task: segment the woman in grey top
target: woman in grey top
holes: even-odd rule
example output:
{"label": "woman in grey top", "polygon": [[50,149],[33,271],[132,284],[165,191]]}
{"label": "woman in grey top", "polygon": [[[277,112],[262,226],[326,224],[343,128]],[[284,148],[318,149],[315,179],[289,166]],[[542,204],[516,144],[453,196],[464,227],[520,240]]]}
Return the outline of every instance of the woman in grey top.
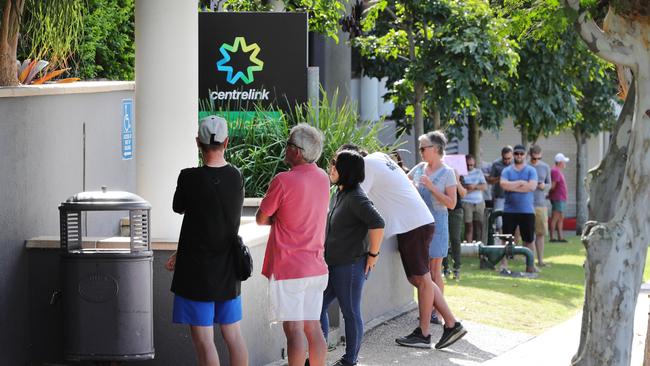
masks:
{"label": "woman in grey top", "polygon": [[359,184],[365,177],[363,157],[356,151],[343,150],[339,152],[331,164],[329,172],[330,181],[338,187],[337,191],[331,202],[328,217],[325,245],[325,257],[329,272],[328,284],[323,297],[323,306],[321,316],[321,325],[326,338],[329,330],[329,323],[327,309],[334,299],[338,300],[345,321],[346,351],[342,358],[333,365],[337,366],[356,365],[363,335],[363,322],[361,314],[361,296],[364,283],[370,271],[376,264],[383,235],[384,221]]}
{"label": "woman in grey top", "polygon": [[[409,172],[409,176],[412,180],[433,216],[435,221],[435,232],[429,247],[430,273],[433,280],[444,294],[444,282],[442,276],[442,258],[447,257],[449,241],[448,220],[448,209],[452,209],[456,206],[457,194],[457,183],[454,171],[443,162],[444,152],[447,141],[445,135],[440,131],[433,131],[419,137],[419,148],[423,162],[416,166]],[[436,315],[432,314],[432,323],[440,324],[440,322]]]}

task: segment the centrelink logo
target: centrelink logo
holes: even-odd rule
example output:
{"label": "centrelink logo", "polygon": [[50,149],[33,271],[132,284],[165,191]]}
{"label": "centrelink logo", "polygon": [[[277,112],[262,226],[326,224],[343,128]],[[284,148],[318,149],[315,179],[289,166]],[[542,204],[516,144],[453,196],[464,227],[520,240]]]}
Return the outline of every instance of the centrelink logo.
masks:
{"label": "centrelink logo", "polygon": [[[229,84],[234,85],[239,81],[247,85],[254,81],[254,72],[262,71],[265,63],[257,57],[261,50],[257,43],[247,44],[245,37],[237,36],[232,44],[224,43],[220,46],[219,50],[223,58],[217,62],[217,71],[226,72],[226,80]],[[211,92],[211,99],[216,100],[230,99],[243,100],[268,100],[268,96],[269,92],[265,89],[258,90],[252,88],[245,91],[238,90],[232,91]],[[231,55],[240,51],[246,53],[250,53],[249,58],[249,64],[245,67],[239,67],[236,73],[233,66],[229,64],[231,60]]]}

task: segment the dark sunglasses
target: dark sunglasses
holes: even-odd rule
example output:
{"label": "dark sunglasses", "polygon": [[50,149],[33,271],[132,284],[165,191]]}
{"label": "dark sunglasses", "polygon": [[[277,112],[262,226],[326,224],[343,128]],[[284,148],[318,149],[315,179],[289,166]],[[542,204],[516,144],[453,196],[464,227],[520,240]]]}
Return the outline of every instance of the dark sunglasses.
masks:
{"label": "dark sunglasses", "polygon": [[531,161],[535,161],[540,160],[543,158],[541,157],[532,157],[531,155]]}
{"label": "dark sunglasses", "polygon": [[419,148],[419,150],[422,154],[427,148],[431,148],[435,146],[432,145],[428,145],[430,146],[423,146]]}
{"label": "dark sunglasses", "polygon": [[525,155],[525,152],[514,152],[514,155],[517,156],[521,156]]}
{"label": "dark sunglasses", "polygon": [[300,150],[304,150],[303,148],[290,141],[287,141],[287,146],[292,146]]}

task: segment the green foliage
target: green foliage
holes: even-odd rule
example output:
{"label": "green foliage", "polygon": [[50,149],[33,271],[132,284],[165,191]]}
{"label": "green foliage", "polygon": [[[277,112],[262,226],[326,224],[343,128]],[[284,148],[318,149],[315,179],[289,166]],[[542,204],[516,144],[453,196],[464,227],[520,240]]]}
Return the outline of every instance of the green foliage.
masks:
{"label": "green foliage", "polygon": [[329,161],[339,147],[346,143],[356,144],[370,151],[391,152],[398,148],[398,144],[384,146],[379,142],[378,135],[381,129],[381,124],[360,123],[356,107],[348,102],[339,103],[336,94],[330,100],[325,94],[317,112],[312,106],[298,106],[290,115],[274,109],[257,108],[256,113],[237,113],[212,110],[209,101],[201,101],[201,116],[212,114],[226,115],[229,122],[230,140],[226,155],[227,160],[242,171],[245,181],[246,197],[260,197],[264,195],[272,178],[279,172],[287,170],[288,166],[284,162],[284,154],[291,127],[301,122],[307,122],[322,131],[325,137],[323,152],[317,164],[326,170]]}
{"label": "green foliage", "polygon": [[[345,6],[341,0],[284,0],[285,10],[289,12],[308,12],[309,31],[316,32],[327,36],[338,42],[338,33],[340,29],[339,22],[345,12]],[[270,11],[271,7],[267,1],[255,0],[225,0],[222,5],[224,11]]]}
{"label": "green foliage", "polygon": [[354,39],[353,44],[363,56],[362,65],[365,76],[388,77],[389,97],[396,106],[394,117],[407,129],[412,125],[414,115],[413,100],[415,83],[423,83],[425,87],[424,116],[430,116],[436,108],[441,112],[443,120],[449,125],[460,127],[457,116],[463,112],[480,117],[483,128],[497,128],[505,115],[505,91],[508,87],[508,77],[515,73],[518,58],[515,48],[517,43],[508,38],[507,25],[503,20],[497,17],[484,0],[465,0],[404,1],[384,0],[378,2],[367,12],[363,22],[363,29],[367,31],[367,35]]}
{"label": "green foliage", "polygon": [[48,59],[51,69],[64,68],[69,64],[73,70],[69,72],[72,76],[89,79],[134,80],[135,55],[134,10],[134,0],[28,0],[25,7],[22,36],[18,51],[18,59]]}
{"label": "green foliage", "polygon": [[615,71],[612,65],[595,56],[581,44],[578,50],[578,54],[582,56],[575,65],[575,70],[578,87],[581,92],[578,104],[578,112],[574,120],[574,128],[579,130],[583,138],[587,138],[595,135],[604,130],[610,130],[615,124],[616,120],[614,112],[614,103],[618,91]]}
{"label": "green foliage", "polygon": [[82,1],[76,0],[27,0],[25,4],[21,30],[22,37],[19,43],[18,59],[34,59],[38,60],[47,59],[49,63],[48,69],[66,68],[69,59],[77,49],[83,32],[83,19],[84,5]]}
{"label": "green foliage", "polygon": [[231,136],[228,148],[226,152],[226,159],[233,165],[239,168],[244,176],[245,184],[245,192],[247,197],[262,197],[266,191],[271,180],[278,172],[287,170],[287,166],[284,162],[284,152],[288,136],[289,126],[286,118],[272,119],[262,117],[249,121],[240,120],[229,123],[229,128],[240,132]]}
{"label": "green foliage", "polygon": [[[556,0],[543,0],[533,2],[505,1],[501,12],[512,20],[512,34],[521,40],[521,61],[518,67],[518,77],[512,79],[511,100],[511,111],[515,121],[515,125],[533,141],[540,136],[547,136],[583,123],[590,124],[586,127],[590,134],[599,132],[610,127],[612,116],[612,101],[615,96],[615,83],[606,70],[612,67],[595,58],[586,48],[572,26],[577,14],[568,10]],[[584,2],[580,5],[589,7],[593,15],[601,18],[603,10],[597,4]],[[590,114],[588,123],[583,115],[583,111]],[[591,103],[601,103],[598,107]],[[590,111],[586,112],[588,103]]]}
{"label": "green foliage", "polygon": [[355,105],[349,102],[339,103],[337,93],[330,100],[324,92],[318,113],[310,104],[306,107],[297,106],[291,118],[293,124],[308,122],[323,132],[325,139],[322,155],[317,163],[320,167],[326,169],[330,160],[341,145],[348,143],[352,143],[362,147],[369,152],[380,151],[388,153],[395,151],[400,144],[386,145],[381,144],[378,138],[378,134],[383,127],[383,123],[359,123],[359,117]]}
{"label": "green foliage", "polygon": [[78,51],[74,58],[76,65],[76,75],[84,79],[104,78],[114,80],[134,80],[135,70],[134,0],[85,0],[87,5],[84,15],[84,34],[79,46]]}
{"label": "green foliage", "polygon": [[541,134],[547,136],[567,127],[577,112],[577,97],[578,90],[573,76],[572,59],[577,56],[574,50],[577,45],[575,37],[570,31],[563,34],[563,42],[559,42],[556,48],[549,47],[544,41],[525,40],[520,50],[521,60],[518,70],[519,77],[512,80],[511,98],[512,102],[511,109],[515,125],[520,131],[525,132],[531,141],[535,141]]}

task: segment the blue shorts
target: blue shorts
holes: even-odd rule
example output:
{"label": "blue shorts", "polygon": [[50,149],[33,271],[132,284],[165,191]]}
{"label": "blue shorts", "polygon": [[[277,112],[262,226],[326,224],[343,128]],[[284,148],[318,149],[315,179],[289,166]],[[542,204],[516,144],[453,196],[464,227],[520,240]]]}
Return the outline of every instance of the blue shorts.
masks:
{"label": "blue shorts", "polygon": [[211,326],[214,324],[231,324],[241,320],[242,316],[241,295],[231,300],[207,302],[191,300],[175,294],[173,309],[173,323],[186,324],[197,326]]}

